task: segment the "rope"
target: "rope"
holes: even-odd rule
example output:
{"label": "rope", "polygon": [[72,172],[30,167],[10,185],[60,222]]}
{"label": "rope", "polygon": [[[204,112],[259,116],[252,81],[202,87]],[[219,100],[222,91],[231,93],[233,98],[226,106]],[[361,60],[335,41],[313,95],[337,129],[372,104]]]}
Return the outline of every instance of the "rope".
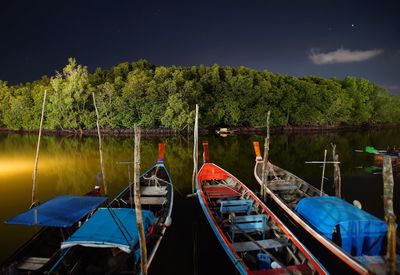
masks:
{"label": "rope", "polygon": [[[129,232],[118,217],[112,209],[108,203],[106,205],[109,212],[111,216],[118,228],[122,234],[128,245],[130,246],[130,243],[133,239]],[[129,241],[126,235],[131,239]],[[125,233],[124,231],[125,229]]]}
{"label": "rope", "polygon": [[178,192],[181,196],[185,196],[170,182],[169,182],[157,177],[156,175],[152,175],[152,176],[147,178],[143,176],[143,179],[148,180],[154,180],[158,182],[159,181],[163,182],[164,183],[172,186],[174,190]]}

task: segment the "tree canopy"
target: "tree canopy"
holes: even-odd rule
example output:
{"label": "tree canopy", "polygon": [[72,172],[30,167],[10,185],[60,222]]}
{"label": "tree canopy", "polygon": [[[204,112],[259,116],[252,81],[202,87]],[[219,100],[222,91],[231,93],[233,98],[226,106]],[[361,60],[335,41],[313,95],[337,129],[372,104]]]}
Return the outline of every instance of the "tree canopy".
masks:
{"label": "tree canopy", "polygon": [[380,124],[400,122],[400,97],[388,94],[387,90],[365,79],[349,76],[342,80],[334,78],[328,79],[314,76],[296,77],[255,70],[246,67],[212,66],[175,67],[155,66],[145,60],[121,63],[108,70],[97,68],[93,73],[89,73],[88,68],[78,64],[74,58],[70,58],[67,65],[53,77],[44,77],[31,83],[12,85],[0,80],[0,127],[18,130],[23,129],[37,129],[44,90],[48,93],[45,122],[45,129],[74,130],[91,129],[95,127],[94,107],[91,98],[91,93],[95,92],[100,115],[100,126],[107,129],[133,128],[134,123],[144,127],[165,127],[177,130],[188,129],[193,125],[195,104],[200,104],[200,127],[249,127],[258,128],[266,126],[266,113],[271,110],[271,122],[273,126],[324,126]]}

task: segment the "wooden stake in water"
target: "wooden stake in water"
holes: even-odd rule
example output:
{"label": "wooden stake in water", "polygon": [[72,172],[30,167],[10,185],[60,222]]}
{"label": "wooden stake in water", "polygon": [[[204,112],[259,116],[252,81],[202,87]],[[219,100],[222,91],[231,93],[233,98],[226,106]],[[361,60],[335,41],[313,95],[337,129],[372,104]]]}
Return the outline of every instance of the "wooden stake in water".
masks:
{"label": "wooden stake in water", "polygon": [[269,122],[270,116],[270,111],[268,111],[267,116],[267,137],[265,138],[264,149],[264,153],[262,169],[262,182],[261,195],[265,202],[266,199],[267,191],[267,182],[269,170],[268,167],[269,150],[270,136]]}
{"label": "wooden stake in water", "polygon": [[146,275],[147,273],[147,253],[146,240],[143,222],[140,195],[141,197],[140,186],[140,141],[141,137],[140,128],[135,126],[135,133],[134,156],[134,198],[136,217],[136,221],[139,235],[139,239],[141,255],[141,274]]}
{"label": "wooden stake in water", "polygon": [[389,156],[384,156],[383,165],[383,171],[384,193],[384,204],[385,218],[388,225],[387,246],[387,254],[386,258],[387,264],[387,274],[396,274],[396,217],[393,208],[393,192],[394,182],[393,177],[391,157]]}
{"label": "wooden stake in water", "polygon": [[96,122],[98,135],[99,143],[100,164],[101,168],[102,177],[102,181],[104,188],[104,192],[106,196],[108,193],[105,177],[105,172],[103,160],[102,147],[102,142],[100,130],[99,121],[99,116],[94,93],[92,93],[93,101],[95,109],[96,115]]}
{"label": "wooden stake in water", "polygon": [[325,148],[324,153],[324,158],[323,165],[322,176],[321,183],[320,196],[322,196],[323,192],[324,178],[326,163],[327,151]]}
{"label": "wooden stake in water", "polygon": [[31,207],[34,206],[34,205],[36,201],[36,192],[37,186],[36,181],[37,171],[39,156],[40,145],[42,129],[43,125],[44,115],[45,105],[47,93],[46,89],[44,92],[44,94],[42,108],[40,123],[38,138],[37,148],[36,153],[34,168],[32,179],[33,180],[32,193],[32,198]]}
{"label": "wooden stake in water", "polygon": [[332,146],[332,153],[334,165],[334,180],[335,192],[335,196],[339,197],[340,199],[341,195],[341,176],[339,164],[339,156],[340,155],[336,154],[336,146],[335,144],[331,144]]}
{"label": "wooden stake in water", "polygon": [[192,194],[196,193],[195,192],[195,180],[197,175],[198,169],[198,114],[199,108],[197,104],[196,105],[195,126],[194,127],[194,138],[193,157],[193,165],[194,165],[192,177]]}

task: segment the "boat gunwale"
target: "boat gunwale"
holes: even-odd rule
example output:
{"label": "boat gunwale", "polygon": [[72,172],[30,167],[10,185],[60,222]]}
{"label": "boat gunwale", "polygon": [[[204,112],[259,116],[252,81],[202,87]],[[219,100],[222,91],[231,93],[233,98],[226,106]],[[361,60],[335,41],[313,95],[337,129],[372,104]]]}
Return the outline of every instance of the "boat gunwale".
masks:
{"label": "boat gunwale", "polygon": [[[234,256],[241,263],[247,268],[247,272],[252,272],[243,261],[235,251],[231,244],[222,231],[218,225],[208,206],[199,177],[200,173],[204,167],[205,164],[212,165],[216,167],[234,179],[236,183],[240,185],[252,198],[262,209],[265,213],[265,215],[268,215],[275,223],[288,237],[298,249],[302,252],[304,256],[310,263],[315,269],[318,273],[323,274],[328,274],[327,270],[323,266],[318,260],[298,239],[286,226],[245,184],[239,180],[233,175],[224,169],[213,163],[204,163],[197,175],[196,178],[197,193],[202,205],[203,211],[207,217],[214,232],[219,234],[225,244],[221,243],[224,248],[232,260]],[[228,247],[229,251],[226,250],[226,247]],[[221,240],[217,235],[217,238],[221,241]],[[234,262],[234,263],[236,267],[236,263]],[[212,220],[213,224],[211,224]],[[206,208],[207,212],[205,210]]]}
{"label": "boat gunwale", "polygon": [[[158,167],[162,168],[166,174],[169,180],[166,184],[170,190],[168,192],[166,197],[170,199],[166,201],[169,203],[168,211],[167,215],[161,217],[165,217],[165,221],[168,217],[171,217],[173,205],[173,186],[172,179],[164,163],[157,162],[150,168],[140,176],[140,183],[144,176]],[[151,247],[152,248],[151,253],[149,253],[147,258],[148,260],[146,269],[148,270],[154,258],[160,244],[165,234],[164,234],[167,228],[164,225],[157,239]],[[113,200],[109,202],[109,208],[114,208],[110,205],[120,203],[119,199],[123,197],[129,190],[134,184],[130,184],[117,195]],[[55,271],[57,267],[65,258],[69,256],[69,252],[73,252],[71,250],[72,247],[70,247],[65,250],[66,251],[57,262],[57,263],[52,266],[50,273]],[[132,255],[136,250],[132,250],[128,255]],[[95,249],[97,248],[92,248]],[[103,248],[98,248],[101,249]]]}
{"label": "boat gunwale", "polygon": [[[294,211],[278,196],[267,186],[266,191],[276,203],[296,222],[300,225],[314,238],[340,259],[346,264],[354,270],[360,274],[368,274],[369,270],[364,266],[356,259],[352,256],[347,253],[340,247],[331,240],[330,240],[325,236],[320,233],[310,225],[303,219]],[[254,168],[254,175],[258,183],[261,185],[262,181],[258,175],[257,170],[257,166],[263,164],[264,160],[256,160]],[[299,180],[312,187],[316,188],[297,176],[271,163],[275,167],[279,168],[287,174]]]}

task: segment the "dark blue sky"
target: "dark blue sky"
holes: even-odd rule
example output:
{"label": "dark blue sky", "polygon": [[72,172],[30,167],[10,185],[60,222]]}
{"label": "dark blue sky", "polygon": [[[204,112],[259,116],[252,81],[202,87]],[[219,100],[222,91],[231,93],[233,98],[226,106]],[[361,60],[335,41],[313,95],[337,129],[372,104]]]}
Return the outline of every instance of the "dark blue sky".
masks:
{"label": "dark blue sky", "polygon": [[0,12],[0,79],[13,84],[38,79],[43,75],[52,75],[66,64],[68,57],[76,57],[79,63],[88,66],[91,72],[98,66],[107,69],[121,62],[132,61],[144,58],[157,65],[177,65],[182,66],[218,64],[236,66],[243,65],[251,68],[296,76],[313,75],[342,78],[348,75],[364,77],[393,90],[400,90],[400,2],[396,0],[357,1],[297,0],[197,1],[132,1],[13,1],[9,0],[3,3]]}

